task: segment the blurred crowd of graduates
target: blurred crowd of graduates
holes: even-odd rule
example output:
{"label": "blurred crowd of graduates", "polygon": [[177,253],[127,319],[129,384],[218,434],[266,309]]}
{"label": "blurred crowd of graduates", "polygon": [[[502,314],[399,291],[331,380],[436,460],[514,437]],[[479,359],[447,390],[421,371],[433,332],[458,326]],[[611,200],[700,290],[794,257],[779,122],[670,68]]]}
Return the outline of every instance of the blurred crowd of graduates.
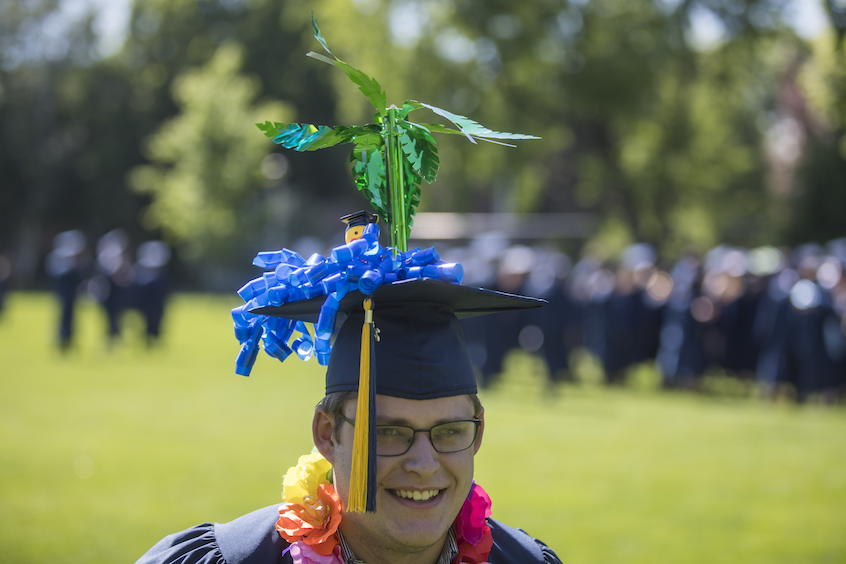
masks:
{"label": "blurred crowd of graduates", "polygon": [[464,281],[505,291],[540,296],[550,301],[547,307],[527,312],[503,314],[496,324],[472,319],[464,320],[465,334],[483,385],[494,385],[503,370],[505,355],[517,348],[540,356],[546,362],[551,383],[573,378],[573,351],[589,351],[601,364],[607,385],[623,384],[634,366],[653,364],[664,388],[700,390],[704,376],[717,373],[743,381],[750,394],[827,402],[841,401],[846,387],[846,238],[831,241],[825,246],[810,244],[789,249],[766,246],[749,250],[721,245],[702,255],[690,251],[673,264],[663,264],[649,244],[630,245],[617,259],[601,261],[589,254],[574,264],[568,256],[550,248],[513,245],[502,250],[502,242],[480,240],[456,253],[473,279]]}
{"label": "blurred crowd of graduates", "polygon": [[[632,244],[615,258],[602,260],[588,252],[575,262],[555,246],[512,244],[498,236],[481,236],[468,245],[441,251],[445,258],[463,263],[466,284],[541,297],[550,304],[537,310],[499,314],[495,324],[478,317],[461,320],[481,386],[495,385],[504,371],[506,355],[518,349],[542,358],[551,384],[576,380],[574,360],[587,352],[599,362],[607,385],[623,385],[638,366],[653,366],[663,389],[702,390],[703,379],[713,373],[736,379],[748,393],[767,398],[785,397],[802,403],[809,400],[831,403],[843,401],[846,391],[846,238],[791,248],[767,246],[750,249],[720,245],[703,254],[688,251],[675,262],[664,262],[651,244]],[[58,345],[64,352],[73,344],[74,310],[81,296],[99,302],[107,320],[107,341],[110,347],[121,337],[123,314],[136,309],[144,319],[147,345],[158,342],[169,288],[168,271],[172,250],[162,241],[144,241],[133,250],[125,231],[118,229],[104,234],[91,249],[80,229],[59,233],[44,263],[61,305],[58,323]],[[10,271],[9,261],[0,255],[0,312],[3,304],[3,290]]]}
{"label": "blurred crowd of graduates", "polygon": [[168,289],[167,266],[171,257],[170,248],[161,241],[149,241],[139,244],[135,252],[135,261],[131,260],[129,238],[123,230],[117,229],[105,234],[98,240],[93,258],[85,234],[80,230],[72,230],[60,233],[55,237],[53,249],[46,257],[45,270],[53,281],[60,308],[58,327],[58,346],[64,352],[73,345],[74,329],[74,314],[78,299],[83,296],[89,297],[101,305],[107,320],[107,342],[110,348],[121,337],[122,317],[127,310],[135,309],[143,316],[147,346],[152,346],[159,340]]}

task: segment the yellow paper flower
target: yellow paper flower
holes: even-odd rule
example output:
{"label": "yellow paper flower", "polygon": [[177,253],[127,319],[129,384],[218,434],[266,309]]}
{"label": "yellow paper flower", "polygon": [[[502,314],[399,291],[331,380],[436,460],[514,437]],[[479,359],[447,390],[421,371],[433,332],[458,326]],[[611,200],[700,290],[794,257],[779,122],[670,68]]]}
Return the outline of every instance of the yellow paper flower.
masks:
{"label": "yellow paper flower", "polygon": [[318,485],[329,482],[328,475],[332,467],[330,463],[319,453],[313,453],[299,457],[297,466],[289,468],[283,482],[283,490],[282,497],[285,502],[303,505],[305,497],[310,496],[317,499],[318,495]]}

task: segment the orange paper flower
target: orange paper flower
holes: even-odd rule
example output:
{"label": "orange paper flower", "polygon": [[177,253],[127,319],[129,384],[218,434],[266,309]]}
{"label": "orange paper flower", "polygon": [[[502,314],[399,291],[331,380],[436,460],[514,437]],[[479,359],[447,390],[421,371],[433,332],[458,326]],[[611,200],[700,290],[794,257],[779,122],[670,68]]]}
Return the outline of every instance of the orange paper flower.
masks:
{"label": "orange paper flower", "polygon": [[335,534],[341,521],[341,513],[342,507],[340,498],[332,484],[324,483],[319,485],[317,491],[318,497],[309,496],[303,497],[303,504],[291,503],[282,504],[279,508],[280,517],[276,524],[276,529],[285,540],[291,543],[302,541],[320,555],[327,556],[331,554],[338,541]]}

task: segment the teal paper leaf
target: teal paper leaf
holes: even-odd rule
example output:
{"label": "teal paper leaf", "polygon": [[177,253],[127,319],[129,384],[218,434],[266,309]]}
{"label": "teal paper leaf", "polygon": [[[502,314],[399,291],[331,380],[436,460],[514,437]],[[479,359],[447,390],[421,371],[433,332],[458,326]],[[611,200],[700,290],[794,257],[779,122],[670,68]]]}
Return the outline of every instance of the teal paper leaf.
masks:
{"label": "teal paper leaf", "polygon": [[324,126],[317,126],[310,124],[283,124],[266,122],[266,124],[256,124],[268,137],[272,137],[275,143],[279,144],[286,148],[302,151],[312,151],[340,144],[351,142],[359,135],[369,135],[371,132],[368,126],[358,127],[338,126],[334,127]]}

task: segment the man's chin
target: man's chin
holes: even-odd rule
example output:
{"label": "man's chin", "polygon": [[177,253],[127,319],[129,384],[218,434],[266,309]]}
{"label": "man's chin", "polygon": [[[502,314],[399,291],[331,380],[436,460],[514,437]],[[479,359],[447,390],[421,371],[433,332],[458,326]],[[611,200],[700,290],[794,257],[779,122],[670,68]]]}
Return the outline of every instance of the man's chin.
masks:
{"label": "man's chin", "polygon": [[390,526],[396,533],[410,548],[413,544],[415,549],[422,550],[442,541],[453,521],[455,516],[450,517],[446,514],[449,504],[445,496],[441,499],[437,499],[422,503],[400,498],[390,493],[382,506],[389,517]]}
{"label": "man's chin", "polygon": [[403,516],[397,516],[393,514],[387,515],[377,523],[372,523],[367,529],[367,533],[357,527],[353,530],[351,526],[346,531],[342,522],[342,530],[349,544],[357,556],[361,557],[355,550],[356,545],[362,542],[371,549],[378,547],[378,551],[387,554],[405,555],[422,553],[436,546],[440,549],[447,532],[448,527],[443,527],[435,520],[408,519]]}
{"label": "man's chin", "polygon": [[402,523],[394,522],[390,535],[394,537],[407,553],[418,553],[423,552],[435,546],[441,547],[446,534],[446,530],[441,530],[441,527],[427,526],[420,527],[420,524],[406,523]]}

